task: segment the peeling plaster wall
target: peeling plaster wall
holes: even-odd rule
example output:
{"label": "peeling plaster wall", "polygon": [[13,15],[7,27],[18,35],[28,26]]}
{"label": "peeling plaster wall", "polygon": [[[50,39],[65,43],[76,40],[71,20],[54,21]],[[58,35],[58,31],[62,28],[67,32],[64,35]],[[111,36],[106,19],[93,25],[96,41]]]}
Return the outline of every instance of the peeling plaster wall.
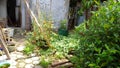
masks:
{"label": "peeling plaster wall", "polygon": [[0,0],[0,18],[7,18],[7,9],[6,6],[7,8],[6,1],[7,0]]}
{"label": "peeling plaster wall", "polygon": [[[69,0],[39,0],[40,4],[39,2],[40,8],[40,9],[44,15],[45,14],[48,18],[51,18],[54,22],[54,26],[57,28],[59,28],[60,24],[60,21],[65,20],[69,19],[68,18],[69,2]],[[31,9],[32,7],[32,11],[33,9],[34,11],[36,6],[32,6],[35,5],[37,2],[38,4],[37,0],[33,0],[32,5]]]}

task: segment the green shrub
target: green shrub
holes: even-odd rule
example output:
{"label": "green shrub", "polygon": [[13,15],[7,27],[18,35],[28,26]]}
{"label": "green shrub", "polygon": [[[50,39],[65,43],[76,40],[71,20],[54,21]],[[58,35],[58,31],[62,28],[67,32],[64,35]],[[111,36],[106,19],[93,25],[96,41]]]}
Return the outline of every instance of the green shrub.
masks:
{"label": "green shrub", "polygon": [[49,68],[48,67],[50,63],[44,60],[42,60],[40,64],[42,66],[45,68]]}
{"label": "green shrub", "polygon": [[6,64],[0,65],[0,68],[9,68],[10,66],[10,64],[8,63],[4,63]]}
{"label": "green shrub", "polygon": [[31,45],[33,44],[27,43],[26,46],[23,51],[24,54],[29,55],[33,53],[35,46]]}
{"label": "green shrub", "polygon": [[61,54],[66,55],[68,55],[69,52],[75,49],[74,48],[74,47],[79,45],[79,41],[77,37],[76,39],[76,35],[74,36],[75,35],[70,35],[66,37],[67,36],[64,36],[53,33],[53,36],[51,38],[51,44],[54,48],[55,50]]}
{"label": "green shrub", "polygon": [[58,29],[58,33],[59,35],[68,36],[68,32],[67,28],[66,24],[67,26],[67,21],[66,20],[62,20],[60,23],[60,28]]}
{"label": "green shrub", "polygon": [[37,26],[35,22],[34,24],[34,20],[32,25],[33,27],[32,31],[27,34],[27,40],[26,38],[27,42],[25,50],[24,48],[24,53],[28,55],[32,53],[34,51],[40,49],[46,50],[51,47],[50,44],[50,35],[52,30],[50,29],[52,29],[52,25],[51,21],[49,21],[45,19],[41,20],[43,21],[39,21],[42,28],[42,32],[39,28],[38,25]]}
{"label": "green shrub", "polygon": [[85,24],[84,22],[82,25],[81,25],[77,27],[75,31],[80,35],[80,46],[78,46],[76,50],[75,55],[78,60],[74,61],[76,62],[73,61],[74,59],[71,58],[71,61],[76,64],[77,64],[78,68],[90,68],[88,67],[93,68],[115,68],[120,67],[120,57],[119,59],[120,53],[120,2],[116,2],[115,0],[109,0],[108,2],[104,3],[104,5],[100,7],[98,11],[94,12],[93,11],[93,15],[92,18],[88,21],[85,22],[89,25],[89,29],[84,28]]}

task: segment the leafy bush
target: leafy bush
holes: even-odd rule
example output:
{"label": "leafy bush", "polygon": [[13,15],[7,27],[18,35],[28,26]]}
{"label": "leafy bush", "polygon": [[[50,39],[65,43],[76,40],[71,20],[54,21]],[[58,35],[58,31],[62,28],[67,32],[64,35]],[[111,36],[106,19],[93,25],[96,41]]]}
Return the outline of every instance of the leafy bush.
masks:
{"label": "leafy bush", "polygon": [[78,37],[77,39],[74,35],[70,35],[66,37],[67,36],[63,36],[53,33],[53,36],[51,38],[51,44],[56,50],[58,52],[62,53],[63,55],[67,55],[70,51],[74,50],[74,47],[77,46],[78,46],[79,42]]}
{"label": "leafy bush", "polygon": [[8,63],[4,63],[6,64],[0,65],[0,68],[9,68],[10,66],[10,64]]}
{"label": "leafy bush", "polygon": [[66,20],[62,20],[60,23],[60,28],[58,29],[58,33],[59,35],[68,36],[68,32],[67,28],[66,24],[67,26],[67,21]]}
{"label": "leafy bush", "polygon": [[28,43],[27,44],[23,51],[24,54],[29,55],[33,53],[35,46],[31,45],[33,44]]}
{"label": "leafy bush", "polygon": [[42,58],[41,62],[40,63],[41,66],[45,68],[48,68],[50,63],[50,61],[46,61],[45,58]]}
{"label": "leafy bush", "polygon": [[[76,50],[75,55],[71,60],[73,63],[77,64],[76,67],[79,68],[83,67],[84,68],[90,68],[88,67],[95,68],[115,68],[120,67],[120,57],[119,59],[120,53],[120,2],[116,2],[115,0],[109,0],[109,1],[104,3],[104,5],[100,7],[98,11],[94,12],[92,18],[88,21],[85,22],[89,25],[89,27],[88,29],[84,28],[85,24],[85,23],[77,27],[75,31],[80,35],[80,46],[78,46]],[[78,59],[75,61],[73,60]]]}
{"label": "leafy bush", "polygon": [[24,48],[24,53],[26,54],[30,54],[34,52],[35,50],[42,49],[46,50],[47,49],[51,47],[50,44],[50,36],[52,29],[52,21],[45,18],[38,18],[38,21],[41,26],[40,28],[33,20],[32,27],[33,25],[32,31],[27,34],[27,42],[25,50]]}

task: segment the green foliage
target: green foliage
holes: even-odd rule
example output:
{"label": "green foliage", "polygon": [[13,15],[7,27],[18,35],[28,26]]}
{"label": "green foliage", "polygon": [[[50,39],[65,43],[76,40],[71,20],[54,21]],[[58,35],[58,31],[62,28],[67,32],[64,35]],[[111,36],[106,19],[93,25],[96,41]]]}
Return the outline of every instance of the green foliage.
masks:
{"label": "green foliage", "polygon": [[67,27],[67,21],[66,20],[62,20],[60,23],[60,28],[58,29],[58,33],[59,35],[68,36],[68,31],[66,27]]}
{"label": "green foliage", "polygon": [[36,28],[36,31],[32,32],[31,31],[28,35],[28,39],[27,39],[29,43],[30,44],[34,46],[37,46],[39,48],[43,46],[46,46],[48,44],[46,42],[40,34],[38,30],[38,33]]}
{"label": "green foliage", "polygon": [[36,26],[36,22],[35,24],[33,20],[33,30],[27,34],[27,39],[28,43],[24,51],[24,53],[29,54],[33,52],[35,48],[36,49],[41,49],[39,48],[44,49],[45,49],[45,50],[49,48],[50,46],[50,37],[52,26],[52,25],[51,21],[49,21],[45,19],[39,21],[42,29],[41,31],[39,27],[38,26],[37,24]]}
{"label": "green foliage", "polygon": [[27,44],[23,51],[24,54],[28,55],[32,53],[33,53],[35,47],[29,43],[27,43]]}
{"label": "green foliage", "polygon": [[[43,57],[40,64],[46,68],[47,68],[53,59],[61,59],[66,57],[69,53],[73,53],[73,57],[69,59],[75,66],[75,68],[115,68],[120,67],[120,62],[119,58],[120,54],[120,45],[119,47],[120,41],[120,3],[113,0],[110,0],[110,1],[103,4],[105,6],[100,6],[99,10],[95,12],[92,12],[93,14],[92,18],[84,23],[83,23],[75,29],[75,34],[72,34],[66,37],[66,36],[59,35],[55,33],[51,32],[50,34],[49,29],[44,29],[49,31],[45,33],[42,33],[47,36],[50,41],[52,48],[47,49],[46,44],[47,46],[45,39],[39,30],[35,25],[32,33],[31,31],[30,34],[28,36],[28,41],[30,45],[25,50],[26,53],[31,53],[32,50],[33,52],[34,47],[31,46],[37,46],[35,47],[39,48],[39,52]],[[87,23],[89,27],[87,30],[85,27],[85,23]],[[47,24],[43,26],[47,28]]]}
{"label": "green foliage", "polygon": [[76,59],[72,58],[71,57],[71,62],[73,59],[73,62],[78,65],[75,66],[79,66],[83,68],[114,68],[120,67],[120,63],[119,59],[120,53],[120,2],[116,2],[115,0],[111,0],[109,1],[105,3],[104,2],[104,6],[101,6],[98,11],[94,12],[93,11],[93,15],[92,18],[88,21],[85,22],[89,25],[89,29],[84,28],[85,24],[86,23],[84,23],[76,28],[75,32],[78,34],[79,34],[80,38],[80,46],[76,47],[75,58],[79,60],[74,61]]}
{"label": "green foliage", "polygon": [[84,11],[88,10],[89,9],[94,5],[95,6],[99,6],[100,4],[100,0],[81,0],[81,7],[79,11],[77,12],[81,15],[82,15]]}
{"label": "green foliage", "polygon": [[41,57],[42,61],[41,59],[40,65],[45,68],[48,68],[49,64],[50,66],[50,61],[45,58],[46,57]]}
{"label": "green foliage", "polygon": [[79,42],[78,37],[75,36],[77,35],[73,36],[75,35],[66,36],[68,37],[60,35],[53,32],[52,31],[51,38],[51,46],[54,48],[50,48],[46,50],[41,49],[39,50],[39,54],[40,54],[42,59],[47,59],[47,61],[45,60],[41,60],[40,66],[42,63],[42,66],[48,67],[46,66],[50,65],[51,62],[57,60],[66,58],[67,55],[73,51],[75,46],[78,46]]}
{"label": "green foliage", "polygon": [[72,35],[66,36],[68,37],[64,36],[63,36],[53,33],[53,36],[51,38],[51,44],[56,50],[58,52],[62,53],[63,55],[67,55],[70,51],[74,50],[74,47],[79,45],[79,41],[77,36],[77,38]]}
{"label": "green foliage", "polygon": [[59,35],[68,36],[68,30],[64,29],[59,29],[58,31]]}
{"label": "green foliage", "polygon": [[67,21],[68,20],[62,20],[60,23],[60,29],[66,29]]}
{"label": "green foliage", "polygon": [[24,48],[24,53],[28,55],[35,51],[35,50],[42,49],[46,50],[47,49],[50,47],[50,37],[52,26],[52,25],[51,21],[49,21],[45,19],[41,20],[41,18],[39,21],[42,29],[41,31],[37,24],[33,21],[32,26],[33,24],[33,28],[32,31],[27,34],[27,42],[25,50]]}
{"label": "green foliage", "polygon": [[0,68],[9,68],[10,66],[10,64],[8,63],[4,63],[6,64],[0,65]]}

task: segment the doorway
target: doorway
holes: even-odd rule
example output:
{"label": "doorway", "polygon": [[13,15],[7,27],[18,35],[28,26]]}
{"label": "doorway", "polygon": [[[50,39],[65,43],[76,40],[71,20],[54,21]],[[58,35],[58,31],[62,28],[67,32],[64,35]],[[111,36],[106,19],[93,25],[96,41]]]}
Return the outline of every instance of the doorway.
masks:
{"label": "doorway", "polygon": [[8,24],[6,24],[10,27],[21,27],[21,20],[19,19],[21,19],[20,6],[21,5],[18,6],[17,4],[17,0],[7,0],[7,20]]}

